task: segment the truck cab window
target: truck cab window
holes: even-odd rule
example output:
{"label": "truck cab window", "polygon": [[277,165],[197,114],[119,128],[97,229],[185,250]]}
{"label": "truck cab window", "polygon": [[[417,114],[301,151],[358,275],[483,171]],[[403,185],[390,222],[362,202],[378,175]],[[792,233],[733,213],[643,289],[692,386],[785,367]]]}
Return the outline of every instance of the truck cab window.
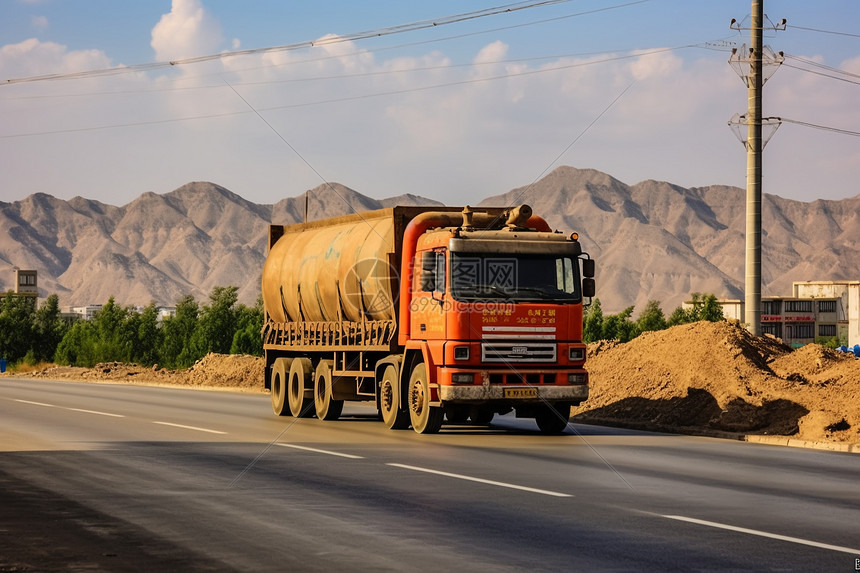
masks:
{"label": "truck cab window", "polygon": [[420,292],[432,292],[444,294],[445,290],[446,270],[445,254],[444,249],[440,251],[429,251],[421,254],[418,282]]}

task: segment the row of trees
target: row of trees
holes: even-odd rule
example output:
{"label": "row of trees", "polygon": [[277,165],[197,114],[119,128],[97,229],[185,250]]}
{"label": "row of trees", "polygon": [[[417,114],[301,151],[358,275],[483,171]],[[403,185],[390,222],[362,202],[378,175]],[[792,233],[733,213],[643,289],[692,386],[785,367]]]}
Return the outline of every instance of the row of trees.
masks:
{"label": "row of trees", "polygon": [[111,361],[134,362],[148,366],[156,364],[169,368],[186,368],[210,352],[262,355],[261,329],[264,320],[261,296],[253,308],[237,303],[237,287],[214,287],[210,294],[208,304],[201,305],[190,295],[178,300],[175,315],[160,321],[158,308],[152,303],[141,311],[117,305],[112,297],[95,315],[92,320],[69,323],[61,318],[56,295],[52,295],[36,310],[34,298],[6,296],[0,312],[0,355],[11,362],[27,362],[52,361],[65,365],[90,367],[98,363]]}
{"label": "row of trees", "polygon": [[587,343],[602,340],[617,340],[624,343],[644,332],[662,330],[672,326],[700,321],[710,321],[714,322],[724,320],[723,310],[716,296],[712,294],[692,293],[692,303],[689,308],[677,307],[667,319],[658,301],[649,301],[636,320],[632,319],[634,305],[617,314],[604,316],[599,299],[595,299],[586,311],[583,326],[583,340]]}

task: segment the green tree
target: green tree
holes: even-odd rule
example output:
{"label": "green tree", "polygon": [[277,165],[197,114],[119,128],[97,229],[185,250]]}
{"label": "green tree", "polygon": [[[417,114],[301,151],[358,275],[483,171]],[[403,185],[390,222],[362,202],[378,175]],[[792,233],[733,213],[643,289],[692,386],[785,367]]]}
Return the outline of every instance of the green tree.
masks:
{"label": "green tree", "polygon": [[842,346],[847,346],[847,340],[836,336],[834,337],[819,337],[815,339],[815,343],[830,349],[834,349],[838,348]]}
{"label": "green tree", "polygon": [[97,353],[97,329],[92,322],[83,320],[74,323],[66,333],[57,348],[54,359],[58,364],[71,366],[90,367],[94,366],[99,360]]}
{"label": "green tree", "polygon": [[261,294],[258,298],[254,307],[248,307],[244,305],[239,305],[236,312],[237,316],[237,325],[230,349],[230,354],[246,354],[258,356],[263,356],[263,351],[261,333],[264,320],[264,314],[262,297]]}
{"label": "green tree", "polygon": [[603,327],[603,314],[601,304],[599,299],[595,298],[593,302],[588,308],[585,313],[583,328],[583,342],[589,343],[598,341],[602,339]]}
{"label": "green tree", "polygon": [[116,304],[112,295],[106,304],[94,314],[92,321],[96,331],[96,357],[99,362],[114,361],[131,362],[133,353],[133,347],[136,336],[130,336],[134,328],[134,319],[130,316],[131,311]]}
{"label": "green tree", "polygon": [[162,335],[162,331],[159,326],[158,319],[159,314],[155,302],[151,302],[143,311],[140,315],[137,326],[136,335],[137,344],[135,346],[134,361],[146,366],[151,366],[157,363],[159,358],[159,349],[161,345]]}
{"label": "green tree", "polygon": [[32,349],[34,337],[33,326],[35,311],[35,298],[29,297],[17,296],[10,291],[0,302],[0,357],[14,363],[20,361]]}
{"label": "green tree", "polygon": [[179,368],[191,366],[199,357],[192,351],[191,342],[198,325],[199,317],[199,305],[191,295],[187,295],[177,302],[175,315],[164,319],[162,326],[162,336],[158,353],[161,365],[170,368]]}
{"label": "green tree", "polygon": [[722,307],[719,303],[717,297],[713,294],[705,294],[696,292],[691,294],[691,303],[690,308],[685,309],[681,307],[677,307],[669,319],[669,326],[700,321],[707,321],[716,322],[724,320],[724,316]]}
{"label": "green tree", "polygon": [[70,328],[69,323],[60,317],[59,299],[56,294],[52,294],[40,305],[34,316],[33,325],[33,331],[34,337],[32,349],[35,361],[52,361],[60,342]]}
{"label": "green tree", "polygon": [[196,354],[201,357],[210,352],[228,354],[232,344],[237,322],[237,313],[234,307],[237,301],[238,287],[233,286],[224,287],[215,286],[209,296],[211,304],[203,306],[197,328],[192,339],[192,345]]}
{"label": "green tree", "polygon": [[618,314],[608,316],[604,319],[603,324],[602,339],[607,340],[617,340],[621,342],[627,342],[638,336],[639,333],[636,324],[630,320],[634,307],[630,306]]}
{"label": "green tree", "polygon": [[677,306],[670,316],[667,322],[669,326],[676,326],[682,324],[684,324],[695,321],[691,317],[691,313],[686,309],[681,306]]}
{"label": "green tree", "polygon": [[719,303],[717,297],[713,294],[700,294],[698,305],[694,293],[693,297],[694,303],[694,307],[697,311],[698,319],[713,322],[717,322],[725,320],[722,307]]}
{"label": "green tree", "polygon": [[667,322],[662,309],[658,301],[654,300],[649,300],[640,314],[636,322],[637,327],[640,332],[657,331],[667,328]]}

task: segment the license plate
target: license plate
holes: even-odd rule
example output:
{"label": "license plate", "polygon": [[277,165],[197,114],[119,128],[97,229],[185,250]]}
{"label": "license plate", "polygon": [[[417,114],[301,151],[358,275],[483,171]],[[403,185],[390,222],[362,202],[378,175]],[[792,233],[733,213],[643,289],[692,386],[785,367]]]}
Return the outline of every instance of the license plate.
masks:
{"label": "license plate", "polygon": [[538,393],[537,388],[504,388],[504,398],[515,399],[534,398],[538,398]]}

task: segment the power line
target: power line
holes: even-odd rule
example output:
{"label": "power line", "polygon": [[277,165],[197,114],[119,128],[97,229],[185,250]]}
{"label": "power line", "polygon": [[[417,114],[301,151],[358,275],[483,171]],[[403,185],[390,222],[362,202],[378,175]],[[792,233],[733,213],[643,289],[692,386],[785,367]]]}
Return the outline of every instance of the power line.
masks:
{"label": "power line", "polygon": [[860,132],[848,130],[805,122],[784,118],[776,118],[783,122],[790,123],[806,127],[818,129],[850,136],[860,136]]}
{"label": "power line", "polygon": [[[253,86],[350,79],[443,70],[450,70],[458,68],[475,68],[508,64],[526,63],[540,61],[601,56],[634,51],[629,49],[611,51],[559,54],[499,60],[416,67],[320,76],[311,76],[259,81],[232,82],[230,86]],[[0,99],[3,101],[39,99],[64,99],[72,97],[87,97],[91,96],[140,94],[198,90],[223,89],[224,83],[194,86],[182,86],[146,89],[97,91],[74,93],[55,93],[43,95],[14,96]],[[652,51],[641,52],[575,64],[575,66],[582,66],[641,56],[645,56],[661,52],[693,47],[706,47],[706,43],[693,45],[656,49]],[[513,73],[493,78],[513,77],[521,74]],[[552,67],[544,71],[555,71],[564,67]],[[221,77],[224,73],[212,74]],[[486,81],[481,78],[472,81]],[[413,88],[419,91],[427,88]],[[441,87],[453,84],[440,84]],[[403,91],[411,91],[411,88]],[[356,96],[360,98],[368,96]]]}
{"label": "power line", "polygon": [[[174,60],[64,74],[53,74],[4,80],[6,84],[64,79],[76,79],[88,77],[122,74],[134,71],[147,71],[160,68],[197,63],[239,56],[302,49],[378,37],[431,28],[462,22],[479,18],[568,2],[572,0],[540,0],[529,2],[521,2],[434,19],[352,33],[325,38],[315,41],[305,41],[292,44],[263,48],[242,50]],[[635,4],[649,0],[639,0]]]}
{"label": "power line", "polygon": [[807,31],[811,31],[821,33],[851,37],[855,37],[860,38],[860,34],[842,32],[825,30],[807,27],[797,26],[787,24],[786,27],[796,29]]}
{"label": "power line", "polygon": [[783,54],[786,59],[795,60],[805,65],[817,68],[825,71],[818,71],[794,65],[782,63],[783,65],[806,72],[837,80],[860,85],[860,82],[853,81],[845,77],[838,76],[847,76],[851,78],[855,78],[860,79],[860,75],[833,67],[800,57],[787,54]]}
{"label": "power line", "polygon": [[846,78],[840,77],[822,72],[817,71],[790,64],[782,63],[787,67],[816,75],[833,79],[840,81],[857,85],[860,85],[860,81],[856,81]]}
{"label": "power line", "polygon": [[[134,71],[148,71],[166,67],[196,63],[238,56],[281,51],[290,51],[382,36],[440,26],[472,19],[548,5],[565,3],[573,0],[546,0],[532,3],[523,2],[434,20],[429,20],[372,31],[355,33],[328,38],[317,41],[307,41],[294,44],[229,52],[165,62],[157,62],[63,74],[54,74],[4,80],[0,85],[7,84],[116,75]],[[428,40],[380,48],[347,54],[333,55],[288,64],[295,65],[362,54],[416,46],[431,43],[508,30],[551,22],[623,8],[652,1],[650,0],[633,0],[628,2],[555,17]]]}

